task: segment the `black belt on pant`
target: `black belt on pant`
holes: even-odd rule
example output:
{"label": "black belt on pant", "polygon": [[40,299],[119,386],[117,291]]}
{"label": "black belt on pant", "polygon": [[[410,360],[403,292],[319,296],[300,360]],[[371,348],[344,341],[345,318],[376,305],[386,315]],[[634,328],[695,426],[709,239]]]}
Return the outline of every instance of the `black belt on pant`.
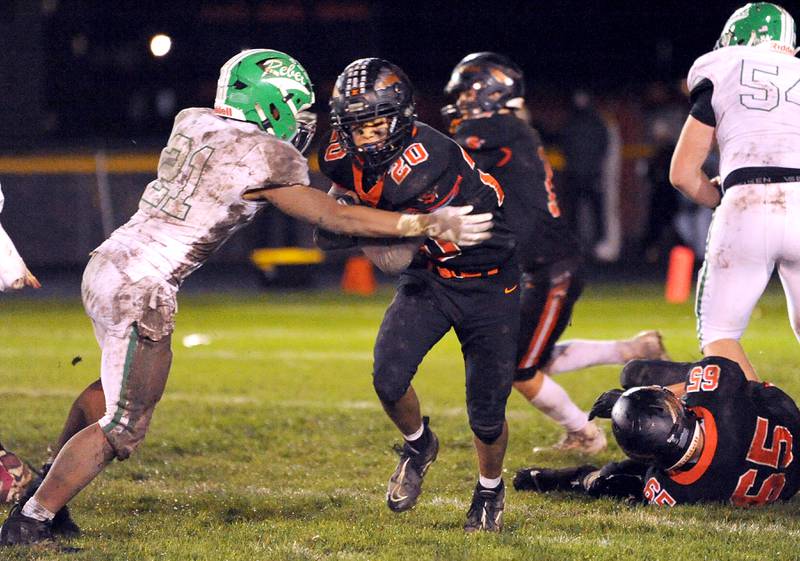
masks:
{"label": "black belt on pant", "polygon": [[494,276],[500,272],[499,266],[485,271],[479,271],[471,272],[452,269],[434,264],[429,262],[426,267],[437,274],[442,278],[447,279],[461,279],[484,278]]}
{"label": "black belt on pant", "polygon": [[794,168],[772,167],[748,167],[737,169],[731,172],[725,179],[723,187],[723,191],[737,185],[752,184],[789,183],[800,182],[800,169]]}

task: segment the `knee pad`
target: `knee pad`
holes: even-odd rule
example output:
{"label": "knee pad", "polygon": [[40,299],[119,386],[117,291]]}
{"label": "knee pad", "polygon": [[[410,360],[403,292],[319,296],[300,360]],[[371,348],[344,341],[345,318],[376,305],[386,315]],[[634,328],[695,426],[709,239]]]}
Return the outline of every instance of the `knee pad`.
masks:
{"label": "knee pad", "polygon": [[376,367],[373,373],[373,386],[377,395],[382,402],[393,403],[399,400],[407,392],[410,382],[410,377],[404,376],[399,369],[390,367],[384,367],[380,368]]}
{"label": "knee pad", "polygon": [[[168,335],[158,340],[153,340],[139,335],[135,325],[127,341],[122,341],[126,346],[126,371],[122,376],[121,383],[113,384],[120,378],[108,377],[108,384],[102,381],[108,408],[99,423],[118,460],[126,460],[145,438],[153,412],[163,393],[167,379],[172,357],[170,345],[171,337]],[[104,348],[104,354],[109,349]]]}
{"label": "knee pad", "polygon": [[146,435],[152,415],[154,407],[152,407],[147,410],[137,413],[135,418],[129,418],[123,422],[118,421],[114,423],[103,425],[103,431],[114,452],[116,458],[121,461],[127,459],[139,446],[143,441]]}
{"label": "knee pad", "polygon": [[482,442],[487,445],[493,444],[501,435],[503,431],[504,421],[502,419],[495,423],[489,423],[474,421],[470,421],[470,427],[474,435]]}

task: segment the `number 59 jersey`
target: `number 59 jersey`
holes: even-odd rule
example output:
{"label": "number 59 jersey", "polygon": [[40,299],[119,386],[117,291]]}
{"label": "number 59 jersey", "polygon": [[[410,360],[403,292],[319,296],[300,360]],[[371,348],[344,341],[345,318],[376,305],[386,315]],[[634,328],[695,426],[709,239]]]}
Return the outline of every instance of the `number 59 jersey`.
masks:
{"label": "number 59 jersey", "polygon": [[692,365],[688,373],[685,403],[700,419],[704,435],[704,447],[698,462],[687,470],[668,472],[650,467],[645,478],[644,496],[650,503],[667,506],[704,501],[729,502],[737,506],[758,505],[792,497],[800,486],[800,412],[791,398],[778,388],[768,384],[747,381],[740,367],[735,362],[719,357],[708,357]]}
{"label": "number 59 jersey", "polygon": [[158,166],[158,177],[147,186],[140,200],[139,209],[126,224],[117,229],[96,251],[103,253],[134,281],[144,276],[158,276],[176,288],[190,273],[195,270],[238,229],[253,219],[264,204],[245,200],[241,197],[247,190],[309,183],[307,162],[294,146],[262,131],[252,124],[222,118],[214,115],[210,108],[189,108],[177,114],[168,144],[162,151]]}
{"label": "number 59 jersey", "polygon": [[[740,178],[728,177],[732,172],[746,168],[779,168],[800,169],[800,59],[763,45],[754,47],[748,46],[723,47],[701,56],[691,68],[688,77],[688,85],[694,104],[692,115],[708,125],[716,127],[716,135],[720,151],[720,173],[724,187],[748,181],[746,172],[739,172]],[[699,98],[707,110],[697,111]],[[761,174],[755,169],[753,176],[766,175],[773,169]]]}

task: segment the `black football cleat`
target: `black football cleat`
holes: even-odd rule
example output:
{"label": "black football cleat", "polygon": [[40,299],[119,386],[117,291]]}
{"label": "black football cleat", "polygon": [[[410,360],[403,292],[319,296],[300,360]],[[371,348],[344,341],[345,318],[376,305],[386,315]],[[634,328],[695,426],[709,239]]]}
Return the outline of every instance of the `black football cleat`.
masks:
{"label": "black football cleat", "polygon": [[50,523],[37,520],[26,516],[22,514],[22,503],[15,504],[6,520],[0,528],[0,546],[25,545],[30,545],[53,540],[53,536]]}
{"label": "black football cleat", "polygon": [[387,505],[393,512],[404,512],[414,507],[421,492],[422,481],[427,470],[437,457],[439,446],[438,438],[428,427],[429,417],[423,417],[424,429],[428,433],[427,446],[419,451],[406,441],[402,447],[396,446],[400,459],[398,464],[388,483],[387,496]]}
{"label": "black football cleat", "polygon": [[504,500],[505,494],[504,483],[501,481],[500,485],[493,489],[488,489],[484,488],[478,484],[475,489],[473,495],[472,502],[467,514],[467,520],[464,526],[464,531],[469,532],[483,531],[498,532],[502,531],[503,521]]}
{"label": "black football cleat", "polygon": [[551,469],[539,467],[531,467],[518,470],[513,481],[514,488],[519,491],[549,492],[554,491],[584,491],[583,478],[590,473],[599,470],[593,465],[583,465],[578,467],[558,469]]}
{"label": "black football cleat", "polygon": [[[79,527],[72,518],[68,507],[64,506],[56,513],[54,518],[51,523],[51,530],[54,535],[69,538],[78,537],[81,532]],[[45,463],[42,467],[38,475],[26,489],[18,502],[23,506],[29,499],[33,497],[47,475],[52,465],[51,463]]]}

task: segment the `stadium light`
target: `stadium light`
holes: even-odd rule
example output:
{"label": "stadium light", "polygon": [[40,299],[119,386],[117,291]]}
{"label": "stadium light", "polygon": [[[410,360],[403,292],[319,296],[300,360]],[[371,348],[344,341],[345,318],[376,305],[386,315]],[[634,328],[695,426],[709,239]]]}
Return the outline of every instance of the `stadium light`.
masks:
{"label": "stadium light", "polygon": [[171,38],[167,35],[163,34],[155,34],[150,41],[150,49],[152,54],[156,57],[161,57],[166,55],[171,50],[172,42]]}

